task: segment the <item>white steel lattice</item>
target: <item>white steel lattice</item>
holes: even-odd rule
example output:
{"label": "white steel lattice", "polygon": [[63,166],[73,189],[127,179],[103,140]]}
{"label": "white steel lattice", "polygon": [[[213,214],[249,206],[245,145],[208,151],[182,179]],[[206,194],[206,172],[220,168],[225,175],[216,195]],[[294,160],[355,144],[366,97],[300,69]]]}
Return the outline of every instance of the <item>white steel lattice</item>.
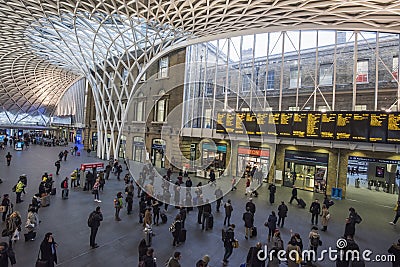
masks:
{"label": "white steel lattice", "polygon": [[[104,0],[100,1],[78,0],[59,1],[47,0],[0,0],[0,102],[3,110],[16,115],[27,113],[32,114],[51,115],[64,92],[79,78],[86,77],[93,91],[96,105],[99,136],[99,156],[108,157],[117,153],[123,127],[126,107],[129,103],[136,85],[147,66],[163,53],[176,47],[228,36],[262,32],[296,29],[333,29],[366,30],[400,33],[400,24],[399,20],[400,4],[399,0],[373,0],[355,1],[333,0],[326,1],[318,0],[261,0],[257,1],[227,0],[206,1],[168,0]],[[128,70],[128,76],[122,77],[123,69]],[[111,143],[107,142],[107,131],[109,131]],[[17,115],[10,123],[18,121]],[[128,79],[128,83],[120,81]]]}

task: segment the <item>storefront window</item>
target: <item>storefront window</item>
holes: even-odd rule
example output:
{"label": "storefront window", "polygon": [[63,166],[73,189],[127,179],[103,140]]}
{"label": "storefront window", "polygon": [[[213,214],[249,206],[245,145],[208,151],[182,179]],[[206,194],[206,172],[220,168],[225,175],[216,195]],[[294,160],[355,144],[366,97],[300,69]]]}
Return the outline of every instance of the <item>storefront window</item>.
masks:
{"label": "storefront window", "polygon": [[133,138],[132,155],[132,160],[134,161],[141,162],[145,162],[143,161],[144,149],[144,139],[141,137],[135,137]]}
{"label": "storefront window", "polygon": [[[237,176],[243,177],[247,175],[254,176],[257,172],[256,178],[258,177],[261,179],[267,179],[269,170],[269,160],[270,152],[268,148],[251,147],[243,146],[239,146],[238,149],[237,174]],[[259,185],[262,182],[259,180]]]}
{"label": "storefront window", "polygon": [[312,191],[324,193],[326,191],[327,177],[327,170],[328,166],[329,154],[325,153],[307,152],[299,151],[285,150],[285,167],[284,186],[292,187],[294,185],[298,188],[307,190]]}
{"label": "storefront window", "polygon": [[202,167],[203,169],[207,169],[212,168],[212,169],[220,171],[221,173],[225,170],[226,166],[226,158],[227,146],[223,144],[207,143],[203,143],[202,146]]}
{"label": "storefront window", "polygon": [[165,150],[166,144],[165,146],[165,141],[161,139],[154,139],[152,142],[152,165],[158,168],[164,168],[165,166]]}

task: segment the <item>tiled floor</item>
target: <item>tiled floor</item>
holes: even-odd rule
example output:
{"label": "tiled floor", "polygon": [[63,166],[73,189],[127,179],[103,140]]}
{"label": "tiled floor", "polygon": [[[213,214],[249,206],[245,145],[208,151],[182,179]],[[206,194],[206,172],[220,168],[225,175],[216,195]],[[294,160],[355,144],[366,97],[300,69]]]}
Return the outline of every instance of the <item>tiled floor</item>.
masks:
{"label": "tiled floor", "polygon": [[[138,204],[134,203],[134,213],[128,216],[123,209],[121,222],[114,221],[113,199],[116,193],[124,189],[124,181],[117,181],[114,176],[106,182],[105,191],[100,194],[101,206],[104,217],[96,239],[100,247],[94,250],[89,247],[89,229],[87,225],[88,214],[98,205],[91,194],[80,189],[71,189],[69,200],[62,200],[59,185],[62,178],[70,174],[73,169],[79,167],[81,163],[96,162],[100,160],[83,152],[79,158],[69,155],[67,161],[62,163],[60,174],[56,179],[57,195],[51,197],[51,206],[40,209],[39,215],[42,221],[39,228],[37,241],[30,242],[18,241],[15,245],[18,266],[33,266],[35,261],[41,240],[46,232],[51,231],[59,245],[58,250],[59,266],[105,266],[137,266],[138,244],[143,237],[142,227],[138,222]],[[363,218],[363,222],[357,226],[356,239],[361,249],[370,249],[376,254],[386,254],[390,244],[400,238],[400,226],[396,228],[387,223],[393,219],[393,197],[360,191],[351,195],[348,200],[337,201],[331,209],[332,218],[327,232],[321,234],[322,248],[335,247],[336,240],[344,233],[344,222],[349,205],[355,207]],[[181,251],[183,256],[181,262],[183,267],[191,267],[205,254],[209,254],[211,258],[210,267],[222,266],[223,247],[221,236],[223,213],[214,212],[215,224],[212,231],[203,232],[197,222],[197,211],[191,212],[186,222],[186,228],[188,229],[187,240],[184,244],[177,248],[172,247],[172,238],[168,228],[177,211],[174,207],[168,210],[168,221],[166,225],[154,226],[153,248],[155,248],[158,266],[162,266],[175,250]],[[65,147],[46,147],[32,145],[27,151],[1,150],[0,158],[4,164],[0,164],[0,177],[4,181],[0,186],[0,194],[9,193],[15,203],[15,194],[11,193],[11,189],[20,174],[24,173],[28,175],[27,193],[23,198],[25,202],[15,205],[16,210],[20,211],[25,222],[28,204],[33,194],[37,192],[41,175],[45,172],[55,173],[54,163],[58,154]],[[243,223],[241,219],[247,199],[244,195],[244,186],[241,181],[238,190],[229,194],[224,199],[232,199],[234,209],[232,222],[237,225],[236,236],[240,243],[240,248],[235,249],[228,266],[238,266],[245,261],[248,249],[258,241],[266,242],[267,232],[263,224],[272,209],[276,209],[278,205],[271,206],[268,202],[268,192],[264,186],[260,191],[260,196],[254,200],[257,206],[255,222],[259,230],[258,239],[244,240]],[[303,210],[289,204],[289,215],[285,227],[281,230],[285,244],[289,241],[290,231],[299,232],[305,241],[311,228],[309,209]],[[290,189],[278,186],[276,200],[277,204],[282,200],[288,201],[290,197]],[[315,196],[311,192],[300,191],[299,196],[309,205]],[[13,158],[10,168],[5,165],[5,153],[11,151]],[[388,263],[370,262],[366,266],[392,266]],[[334,266],[334,263],[327,260],[317,263],[317,266]],[[320,199],[323,197],[317,194]]]}

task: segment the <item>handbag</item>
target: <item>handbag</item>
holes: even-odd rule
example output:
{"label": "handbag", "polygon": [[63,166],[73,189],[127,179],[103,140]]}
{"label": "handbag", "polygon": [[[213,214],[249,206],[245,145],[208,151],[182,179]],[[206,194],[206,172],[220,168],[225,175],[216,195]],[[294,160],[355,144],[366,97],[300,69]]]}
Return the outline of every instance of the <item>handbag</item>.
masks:
{"label": "handbag", "polygon": [[331,217],[330,213],[329,212],[326,216],[326,218],[328,221]]}
{"label": "handbag", "polygon": [[47,267],[48,265],[48,261],[46,260],[40,259],[39,254],[40,256],[40,248],[39,250],[36,262],[35,267]]}
{"label": "handbag", "polygon": [[235,248],[239,248],[239,244],[238,240],[234,239],[236,240],[232,241],[232,247]]}
{"label": "handbag", "polygon": [[4,205],[0,206],[0,212],[2,212],[2,213],[6,211],[6,206],[2,206]]}

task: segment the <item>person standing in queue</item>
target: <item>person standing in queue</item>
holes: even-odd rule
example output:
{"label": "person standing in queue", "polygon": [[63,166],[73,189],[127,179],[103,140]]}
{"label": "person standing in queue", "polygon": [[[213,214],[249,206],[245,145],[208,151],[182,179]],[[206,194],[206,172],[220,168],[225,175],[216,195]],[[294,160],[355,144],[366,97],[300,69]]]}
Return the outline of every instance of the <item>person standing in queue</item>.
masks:
{"label": "person standing in queue", "polygon": [[55,267],[54,263],[58,264],[57,263],[57,254],[56,252],[57,244],[54,240],[53,236],[51,232],[47,232],[49,233],[46,233],[44,239],[40,245],[41,259],[47,261],[47,266],[50,267]]}
{"label": "person standing in queue", "polygon": [[90,239],[90,247],[93,249],[99,247],[95,241],[98,229],[100,225],[100,222],[103,221],[103,216],[99,206],[97,206],[95,211],[92,212],[89,216],[88,222],[88,226],[91,228]]}

